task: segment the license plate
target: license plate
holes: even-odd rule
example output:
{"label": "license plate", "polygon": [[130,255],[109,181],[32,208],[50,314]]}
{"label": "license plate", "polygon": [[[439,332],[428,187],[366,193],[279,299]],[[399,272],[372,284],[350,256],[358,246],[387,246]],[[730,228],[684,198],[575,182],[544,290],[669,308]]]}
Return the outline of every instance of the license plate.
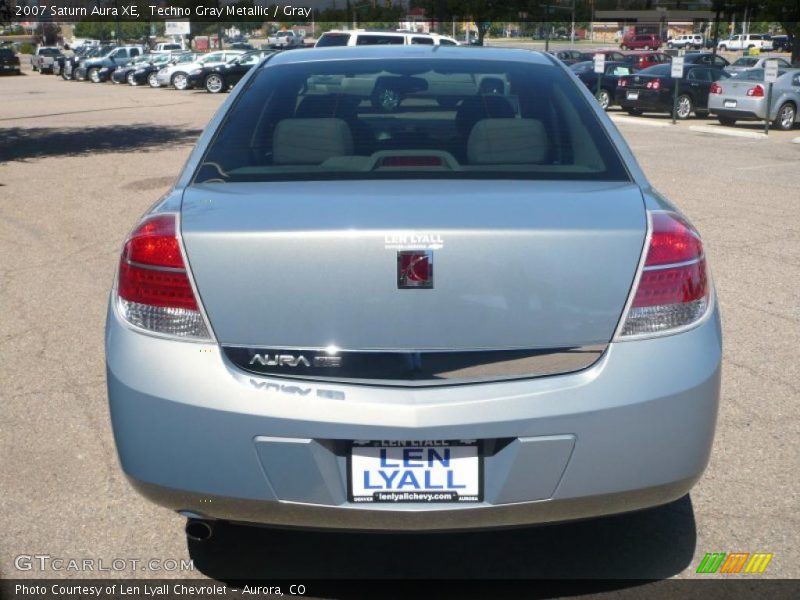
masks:
{"label": "license plate", "polygon": [[736,100],[725,100],[724,103],[724,107],[727,108],[734,108],[738,105]]}
{"label": "license plate", "polygon": [[482,500],[481,479],[481,460],[478,443],[474,441],[357,441],[353,443],[349,458],[349,501],[361,503],[446,503],[478,502]]}
{"label": "license plate", "polygon": [[626,96],[628,100],[637,100],[639,96],[639,92],[637,91],[628,91]]}

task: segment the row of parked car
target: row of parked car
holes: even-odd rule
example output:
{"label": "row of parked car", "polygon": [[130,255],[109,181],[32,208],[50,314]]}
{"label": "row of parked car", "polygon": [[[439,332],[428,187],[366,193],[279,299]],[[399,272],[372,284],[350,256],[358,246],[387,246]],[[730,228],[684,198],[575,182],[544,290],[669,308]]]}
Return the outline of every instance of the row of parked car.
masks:
{"label": "row of parked car", "polygon": [[[689,52],[684,55],[684,66],[682,78],[671,77],[671,56],[657,52],[621,52],[614,50],[603,50],[590,52],[567,50],[554,52],[596,96],[603,109],[619,106],[633,116],[648,113],[672,113],[677,84],[677,118],[686,119],[693,115],[699,117],[714,116],[724,125],[733,125],[740,120],[771,120],[774,127],[785,130],[792,129],[800,118],[800,70],[783,57],[765,56],[744,56],[731,63],[723,57],[709,52]],[[767,111],[768,90],[765,81],[765,62],[774,59],[778,64],[778,79],[773,85],[772,100]],[[595,72],[594,58],[598,53],[604,55],[604,71],[601,75]]]}
{"label": "row of parked car", "polygon": [[88,48],[77,49],[71,57],[59,52],[48,69],[39,68],[41,72],[49,71],[66,80],[89,81],[94,83],[111,82],[135,86],[148,85],[155,88],[171,86],[178,90],[204,88],[211,93],[219,93],[228,90],[240,80],[249,69],[275,50],[254,50],[228,49],[202,53],[179,50],[151,52],[140,46],[131,45],[123,46],[100,45]]}
{"label": "row of parked car", "polygon": [[[670,49],[713,49],[713,41],[698,33],[678,35],[667,39],[665,43],[659,35],[652,33],[627,34],[620,40],[620,49],[625,50],[658,50],[665,45]],[[737,34],[717,41],[717,49],[721,51],[741,51],[755,49],[762,51],[779,51],[792,52],[794,40],[785,35],[753,34]]]}

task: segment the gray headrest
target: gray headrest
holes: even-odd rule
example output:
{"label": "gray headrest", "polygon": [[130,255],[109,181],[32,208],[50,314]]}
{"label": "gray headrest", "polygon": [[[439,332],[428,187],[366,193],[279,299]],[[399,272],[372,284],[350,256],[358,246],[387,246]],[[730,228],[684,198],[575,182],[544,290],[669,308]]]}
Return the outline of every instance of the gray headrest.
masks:
{"label": "gray headrest", "polygon": [[276,126],[273,137],[273,164],[281,165],[320,164],[329,158],[337,156],[349,155],[353,154],[353,139],[348,125],[344,120],[336,118],[319,118],[301,119],[294,118],[281,120]]}
{"label": "gray headrest", "polygon": [[549,148],[549,142],[545,128],[539,120],[533,119],[483,119],[474,126],[468,139],[467,149],[468,159],[471,164],[525,164],[538,163],[546,158]]}

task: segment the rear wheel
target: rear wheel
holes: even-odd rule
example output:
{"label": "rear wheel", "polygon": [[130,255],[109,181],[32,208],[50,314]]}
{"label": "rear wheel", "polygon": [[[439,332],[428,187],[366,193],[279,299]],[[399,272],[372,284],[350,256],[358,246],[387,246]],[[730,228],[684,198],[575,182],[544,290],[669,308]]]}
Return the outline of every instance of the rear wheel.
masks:
{"label": "rear wheel", "polygon": [[608,110],[611,103],[609,91],[602,89],[596,95],[598,101],[600,105],[603,110]]}
{"label": "rear wheel", "polygon": [[186,74],[182,72],[178,72],[173,75],[171,79],[171,83],[173,87],[177,90],[182,91],[188,89],[188,79]]}
{"label": "rear wheel", "polygon": [[626,45],[624,44],[623,44],[620,46],[621,50],[626,50],[628,49]]}
{"label": "rear wheel", "polygon": [[676,114],[677,118],[682,119],[686,119],[690,116],[693,111],[693,103],[691,98],[687,94],[683,94],[678,97],[677,104],[677,109]]}
{"label": "rear wheel", "polygon": [[777,128],[785,131],[793,128],[796,117],[796,107],[791,103],[787,102],[780,107],[774,125]]}
{"label": "rear wheel", "polygon": [[224,78],[220,75],[216,73],[211,73],[213,74],[208,75],[205,81],[205,86],[206,90],[210,93],[219,93],[225,90]]}
{"label": "rear wheel", "polygon": [[726,117],[720,116],[717,118],[721,125],[727,126],[731,126],[735,125],[736,121],[736,119],[730,117]]}
{"label": "rear wheel", "polygon": [[643,50],[648,51],[650,50],[650,47],[647,45],[646,44],[643,48]]}

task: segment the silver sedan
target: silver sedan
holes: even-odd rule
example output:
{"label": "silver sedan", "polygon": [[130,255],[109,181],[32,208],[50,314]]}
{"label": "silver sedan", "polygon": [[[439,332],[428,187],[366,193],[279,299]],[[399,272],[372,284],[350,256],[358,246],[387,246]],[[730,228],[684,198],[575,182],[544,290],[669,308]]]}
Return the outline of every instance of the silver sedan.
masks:
{"label": "silver sedan", "polygon": [[773,84],[771,104],[767,113],[767,104],[769,95],[768,85],[764,80],[764,69],[753,69],[726,80],[720,80],[712,85],[708,99],[709,114],[716,115],[722,125],[734,125],[737,120],[771,120],[775,127],[784,130],[791,130],[800,118],[797,111],[800,106],[800,69],[790,69],[780,70],[778,80]]}
{"label": "silver sedan", "polygon": [[[249,71],[211,121],[170,192],[142,217],[124,242],[108,308],[106,343],[108,393],[113,429],[122,469],[144,496],[189,518],[186,534],[202,540],[224,521],[357,530],[446,530],[519,525],[600,516],[668,503],[687,494],[707,465],[714,435],[720,390],[721,337],[718,307],[701,236],[676,207],[652,188],[620,134],[584,85],[554,56],[522,50],[418,45],[312,49],[274,54]],[[475,87],[456,99],[439,91],[465,78],[509,84]],[[398,102],[390,114],[373,105],[375,88],[391,90]],[[374,80],[375,85],[350,87],[350,80]]]}

